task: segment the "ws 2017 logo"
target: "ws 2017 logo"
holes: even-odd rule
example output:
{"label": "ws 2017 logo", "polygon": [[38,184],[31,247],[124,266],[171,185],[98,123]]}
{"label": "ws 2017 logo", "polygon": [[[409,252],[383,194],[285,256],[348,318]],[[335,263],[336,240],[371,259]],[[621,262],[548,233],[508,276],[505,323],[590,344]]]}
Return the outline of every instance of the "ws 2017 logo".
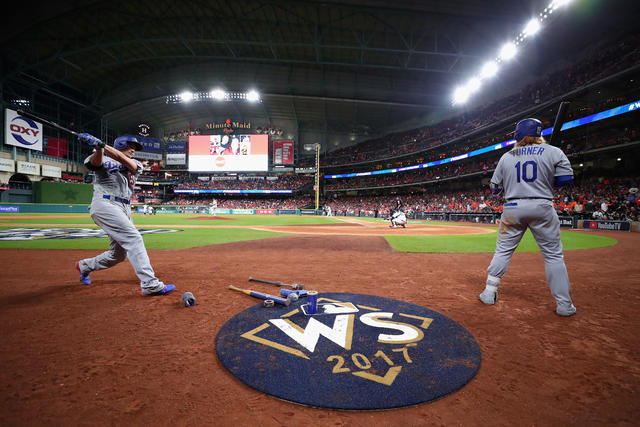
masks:
{"label": "ws 2017 logo", "polygon": [[431,401],[460,388],[474,376],[480,364],[480,349],[473,336],[460,325],[440,313],[407,302],[361,294],[320,293],[318,300],[318,314],[308,315],[304,309],[304,297],[288,306],[264,307],[259,304],[236,315],[223,326],[216,339],[216,351],[223,365],[243,383],[278,398],[310,406],[340,409],[376,410],[407,406]]}

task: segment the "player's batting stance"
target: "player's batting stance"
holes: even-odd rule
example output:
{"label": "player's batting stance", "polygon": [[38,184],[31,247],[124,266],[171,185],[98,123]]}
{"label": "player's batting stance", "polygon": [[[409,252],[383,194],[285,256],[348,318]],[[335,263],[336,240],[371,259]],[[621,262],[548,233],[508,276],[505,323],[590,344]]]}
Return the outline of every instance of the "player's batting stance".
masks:
{"label": "player's batting stance", "polygon": [[577,312],[570,297],[570,283],[563,255],[563,249],[560,236],[560,223],[553,204],[554,188],[567,185],[573,181],[573,170],[565,154],[557,147],[547,144],[542,137],[542,124],[538,119],[529,118],[518,122],[514,135],[517,142],[514,148],[501,157],[491,179],[490,184],[493,194],[500,194],[503,190],[506,201],[501,218],[495,253],[487,271],[488,275],[485,289],[478,297],[486,305],[493,305],[497,300],[497,292],[501,278],[505,275],[512,256],[527,228],[531,230],[543,256],[547,281],[552,295],[556,301],[556,313],[561,316],[571,316]]}
{"label": "player's batting stance", "polygon": [[91,284],[90,273],[114,266],[128,258],[140,281],[143,295],[160,295],[169,293],[176,288],[173,284],[165,284],[156,278],[147,253],[142,237],[132,222],[130,202],[136,180],[142,171],[142,163],[132,158],[135,151],[143,149],[141,143],[133,136],[122,136],[115,139],[113,148],[89,134],[78,134],[79,139],[94,147],[94,152],[83,162],[87,168],[95,173],[93,197],[89,208],[92,219],[110,237],[110,250],[95,257],[81,260],[75,264],[80,273],[80,280],[86,285]]}

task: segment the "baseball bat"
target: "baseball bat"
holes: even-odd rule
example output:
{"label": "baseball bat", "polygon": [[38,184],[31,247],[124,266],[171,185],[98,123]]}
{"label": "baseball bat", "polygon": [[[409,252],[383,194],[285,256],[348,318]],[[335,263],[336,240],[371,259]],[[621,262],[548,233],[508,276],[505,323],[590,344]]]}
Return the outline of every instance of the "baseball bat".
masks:
{"label": "baseball bat", "polygon": [[566,115],[570,102],[566,101],[562,101],[559,106],[558,110],[553,127],[553,130],[549,142],[550,145],[555,145],[556,142],[561,131],[562,125],[564,124]]}
{"label": "baseball bat", "polygon": [[21,116],[40,122],[45,125],[52,127],[65,132],[77,137],[78,133],[54,122],[43,118],[31,113],[27,112],[23,110],[17,110],[17,113]]}
{"label": "baseball bat", "polygon": [[280,281],[272,281],[261,279],[250,277],[249,276],[249,281],[270,284],[278,286],[285,286],[290,287],[295,290],[304,289],[304,286],[299,284],[290,284],[284,283]]}
{"label": "baseball bat", "polygon": [[288,306],[290,305],[290,301],[288,299],[277,296],[272,295],[248,289],[243,289],[236,287],[232,285],[229,285],[229,289],[244,293],[253,297],[258,298],[264,300],[272,300],[276,303]]}

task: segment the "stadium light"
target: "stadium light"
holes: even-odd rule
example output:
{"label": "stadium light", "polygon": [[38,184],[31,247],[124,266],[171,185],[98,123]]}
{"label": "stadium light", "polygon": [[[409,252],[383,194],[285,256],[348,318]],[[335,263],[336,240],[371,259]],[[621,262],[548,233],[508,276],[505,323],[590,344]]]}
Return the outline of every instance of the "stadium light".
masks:
{"label": "stadium light", "polygon": [[490,62],[485,63],[481,71],[481,77],[485,79],[490,78],[497,74],[498,69],[498,65],[493,61],[488,61]]}
{"label": "stadium light", "polygon": [[467,101],[470,94],[467,90],[466,87],[459,87],[454,91],[453,98],[453,103],[456,104],[463,104]]}
{"label": "stadium light", "polygon": [[181,101],[187,103],[193,100],[194,99],[194,95],[192,92],[188,91],[185,91],[181,93],[180,96]]}
{"label": "stadium light", "polygon": [[246,97],[247,101],[252,102],[256,102],[260,100],[260,96],[258,92],[254,90],[250,90],[252,91],[247,92]]}
{"label": "stadium light", "polygon": [[517,48],[515,44],[512,42],[508,42],[504,44],[500,50],[499,56],[501,60],[507,60],[511,59],[515,56],[517,52]]}
{"label": "stadium light", "polygon": [[469,80],[465,87],[468,93],[470,94],[475,92],[480,88],[481,84],[481,82],[479,78],[474,77]]}
{"label": "stadium light", "polygon": [[[545,25],[546,20],[551,17],[552,13],[560,8],[568,6],[574,0],[551,0],[545,8],[539,12],[539,17],[531,19],[526,23],[522,31],[509,42],[505,43],[498,52],[497,58],[484,64],[479,73],[479,77],[480,81],[493,77],[497,73],[502,62],[505,62],[517,55],[520,49],[526,42],[528,37],[532,36],[540,31]],[[460,104],[466,102],[471,93],[479,89],[476,81],[469,81],[466,86],[458,87],[454,92],[452,99],[452,104]]]}
{"label": "stadium light", "polygon": [[216,88],[209,91],[197,92],[186,91],[179,94],[168,95],[165,100],[167,104],[173,104],[205,101],[210,100],[231,102],[240,101],[245,101],[254,103],[261,102],[260,94],[254,90],[247,92],[229,91],[225,91],[219,88]]}
{"label": "stadium light", "polygon": [[210,93],[210,96],[215,100],[216,100],[220,101],[225,99],[226,95],[226,94],[222,89],[216,88],[217,89],[213,89]]}
{"label": "stadium light", "polygon": [[535,34],[540,30],[541,26],[540,22],[535,17],[528,22],[523,31],[523,35],[528,36],[534,35]]}

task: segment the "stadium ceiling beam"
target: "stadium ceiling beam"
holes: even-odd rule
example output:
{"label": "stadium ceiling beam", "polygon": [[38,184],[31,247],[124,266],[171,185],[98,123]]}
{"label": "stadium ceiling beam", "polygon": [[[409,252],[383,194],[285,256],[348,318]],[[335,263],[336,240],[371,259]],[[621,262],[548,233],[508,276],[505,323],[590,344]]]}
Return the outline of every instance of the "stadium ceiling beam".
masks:
{"label": "stadium ceiling beam", "polygon": [[427,104],[405,103],[392,101],[372,100],[353,98],[344,98],[324,96],[307,95],[297,94],[287,94],[265,93],[261,93],[262,98],[287,98],[298,99],[315,100],[325,102],[331,101],[338,102],[344,102],[358,104],[363,104],[387,106],[403,107],[421,109],[441,108],[447,106],[443,104]]}
{"label": "stadium ceiling beam", "polygon": [[[450,67],[413,67],[400,64],[392,64],[368,63],[363,60],[367,53],[380,53],[392,55],[423,56],[427,57],[432,56],[452,59],[456,62],[463,58],[479,59],[478,55],[417,49],[372,47],[361,44],[344,45],[314,42],[283,42],[216,39],[184,38],[180,40],[185,49],[184,54],[180,53],[165,54],[158,52],[125,60],[121,58],[117,59],[111,54],[106,56],[106,60],[90,62],[89,67],[85,67],[79,72],[83,73],[98,72],[104,69],[156,59],[173,60],[213,60],[256,61],[287,64],[307,64],[346,67],[363,67],[373,69],[400,70],[432,73],[459,74],[450,70]],[[335,61],[323,59],[317,54],[314,60],[304,59],[252,56],[239,56],[231,46],[255,46],[266,47],[272,50],[279,47],[304,48],[317,53],[320,49],[351,50],[359,53],[359,60],[348,62],[343,60]],[[96,52],[102,52],[114,48],[129,48],[135,46],[147,47],[149,43],[160,44],[175,41],[170,38],[145,38],[102,43],[79,49],[70,49],[62,51],[58,51],[53,55],[28,64],[24,63],[17,68],[16,72],[32,69],[46,70],[54,61],[63,61],[68,57],[74,57],[78,55],[85,55],[95,57]],[[218,44],[227,47],[232,56],[202,54],[193,50],[191,46],[204,43],[213,45]],[[51,80],[57,80],[50,74],[55,72],[55,68],[49,72]]]}

